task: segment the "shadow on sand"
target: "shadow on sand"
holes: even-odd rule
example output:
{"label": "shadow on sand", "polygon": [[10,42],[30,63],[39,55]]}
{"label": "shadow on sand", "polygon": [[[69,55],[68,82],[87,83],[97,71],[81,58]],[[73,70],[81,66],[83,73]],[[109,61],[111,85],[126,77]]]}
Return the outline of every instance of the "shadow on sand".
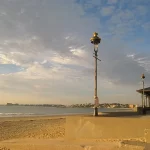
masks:
{"label": "shadow on sand", "polygon": [[150,150],[150,143],[143,142],[134,140],[135,141],[129,141],[125,140],[120,143],[123,145],[136,146],[140,146],[145,148],[142,150]]}
{"label": "shadow on sand", "polygon": [[[117,111],[119,112],[108,112],[102,113],[100,112],[98,116],[95,117],[132,117],[136,118],[143,117],[143,116],[146,117],[150,117],[150,113],[149,112],[145,115],[141,115],[136,112],[129,112],[131,111],[127,112],[121,112]],[[89,117],[90,116],[91,118],[91,115],[84,115],[86,118],[86,116]],[[94,117],[96,116],[92,116]]]}

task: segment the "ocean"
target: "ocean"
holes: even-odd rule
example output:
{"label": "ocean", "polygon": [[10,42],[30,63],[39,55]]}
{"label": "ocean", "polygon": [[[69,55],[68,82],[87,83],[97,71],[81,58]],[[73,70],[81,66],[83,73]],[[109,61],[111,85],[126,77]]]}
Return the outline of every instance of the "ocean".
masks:
{"label": "ocean", "polygon": [[[46,116],[63,115],[67,115],[84,114],[93,114],[94,109],[92,108],[63,108],[51,107],[35,106],[0,106],[0,117],[14,117],[31,116]],[[128,111],[132,111],[132,109],[124,108],[115,109],[117,108],[99,108],[99,112],[107,112]]]}

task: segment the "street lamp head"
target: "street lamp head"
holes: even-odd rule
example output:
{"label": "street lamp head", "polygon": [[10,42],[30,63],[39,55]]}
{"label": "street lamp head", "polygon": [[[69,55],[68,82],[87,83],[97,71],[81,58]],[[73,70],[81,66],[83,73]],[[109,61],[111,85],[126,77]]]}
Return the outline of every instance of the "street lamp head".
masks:
{"label": "street lamp head", "polygon": [[145,79],[145,75],[143,74],[142,73],[141,79]]}
{"label": "street lamp head", "polygon": [[101,39],[102,38],[98,37],[98,33],[94,32],[93,35],[93,36],[90,40],[93,45],[94,43],[94,51],[98,51],[98,45],[101,41]]}

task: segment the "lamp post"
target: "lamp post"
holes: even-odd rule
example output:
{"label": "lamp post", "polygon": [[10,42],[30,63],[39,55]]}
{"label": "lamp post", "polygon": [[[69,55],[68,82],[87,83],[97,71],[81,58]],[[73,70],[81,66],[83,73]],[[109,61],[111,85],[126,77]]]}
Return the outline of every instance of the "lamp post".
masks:
{"label": "lamp post", "polygon": [[145,75],[143,73],[141,77],[143,84],[143,89],[142,102],[142,107],[144,108],[145,107],[144,96],[144,83]]}
{"label": "lamp post", "polygon": [[90,40],[93,45],[94,45],[94,56],[93,56],[95,59],[95,83],[94,98],[95,102],[94,111],[94,116],[98,116],[98,112],[97,103],[98,99],[97,92],[97,59],[100,60],[96,57],[98,57],[97,52],[98,54],[98,45],[101,41],[101,38],[98,37],[98,33],[94,32],[93,35],[93,36]]}

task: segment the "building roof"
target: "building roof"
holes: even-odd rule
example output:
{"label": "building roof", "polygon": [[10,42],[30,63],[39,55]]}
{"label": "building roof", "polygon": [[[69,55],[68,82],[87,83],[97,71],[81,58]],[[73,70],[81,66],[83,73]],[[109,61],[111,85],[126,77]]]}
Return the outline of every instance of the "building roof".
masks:
{"label": "building roof", "polygon": [[[144,91],[145,95],[150,95],[150,87],[146,87],[148,88],[144,88]],[[138,91],[136,92],[143,93],[143,89],[140,89],[135,91]]]}

